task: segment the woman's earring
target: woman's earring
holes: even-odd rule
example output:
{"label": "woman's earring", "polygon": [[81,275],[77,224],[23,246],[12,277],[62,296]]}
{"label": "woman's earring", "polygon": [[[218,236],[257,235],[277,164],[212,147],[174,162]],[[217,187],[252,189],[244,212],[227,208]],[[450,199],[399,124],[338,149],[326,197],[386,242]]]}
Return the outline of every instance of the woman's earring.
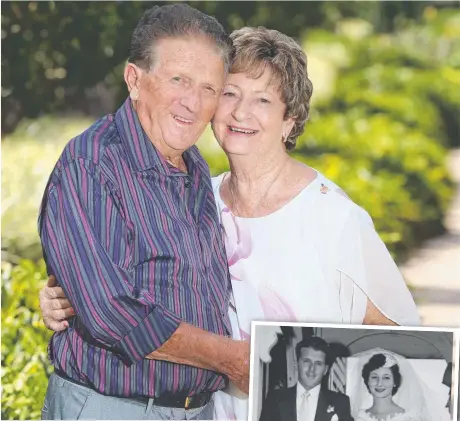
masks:
{"label": "woman's earring", "polygon": [[139,96],[139,92],[137,88],[133,88],[130,92],[130,96],[131,100],[135,101],[137,100]]}
{"label": "woman's earring", "polygon": [[286,143],[287,139],[287,135],[285,134],[283,134],[282,137],[282,142],[285,143]]}

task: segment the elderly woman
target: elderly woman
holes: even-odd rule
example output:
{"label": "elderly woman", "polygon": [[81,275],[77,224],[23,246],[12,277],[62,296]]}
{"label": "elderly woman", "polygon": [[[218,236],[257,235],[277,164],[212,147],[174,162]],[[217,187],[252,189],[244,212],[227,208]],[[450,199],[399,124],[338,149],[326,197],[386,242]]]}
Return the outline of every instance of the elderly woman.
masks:
{"label": "elderly woman", "polygon": [[[308,78],[306,57],[300,46],[292,39],[277,31],[260,28],[242,28],[232,33],[232,39],[237,52],[212,123],[216,138],[229,158],[230,171],[213,179],[215,199],[225,233],[226,249],[233,290],[233,298],[230,312],[235,340],[249,338],[251,320],[276,320],[285,321],[415,325],[419,323],[415,304],[392,258],[376,232],[368,214],[353,202],[333,183],[317,171],[291,157],[288,152],[293,150],[308,118],[312,84]],[[220,418],[245,418],[246,396],[230,390],[229,394],[216,397],[216,405]],[[43,309],[50,308],[49,297],[51,293],[48,288],[41,298]],[[51,310],[44,312],[48,323],[58,321]],[[53,307],[68,310],[69,303],[62,299]],[[63,323],[53,325],[58,329],[65,327]]]}

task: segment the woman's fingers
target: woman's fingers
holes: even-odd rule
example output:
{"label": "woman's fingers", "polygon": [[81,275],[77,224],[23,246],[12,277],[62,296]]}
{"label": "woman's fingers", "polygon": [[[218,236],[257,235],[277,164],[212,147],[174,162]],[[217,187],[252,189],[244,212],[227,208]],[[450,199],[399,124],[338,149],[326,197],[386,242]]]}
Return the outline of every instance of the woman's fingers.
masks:
{"label": "woman's fingers", "polygon": [[53,287],[57,285],[57,281],[55,277],[53,276],[55,275],[50,275],[47,282],[47,286],[49,287]]}
{"label": "woman's fingers", "polygon": [[57,321],[50,319],[48,319],[48,320],[44,318],[44,322],[46,327],[51,330],[58,332],[62,331],[68,328],[69,324],[66,320],[61,321]]}
{"label": "woman's fingers", "polygon": [[[58,332],[66,329],[69,325],[66,319],[75,315],[75,312],[70,303],[67,299],[62,288],[54,286],[46,286],[41,289],[39,294],[40,306],[45,326],[54,331]],[[48,281],[48,285],[52,285],[54,281],[50,277]]]}
{"label": "woman's fingers", "polygon": [[71,307],[70,307],[63,309],[49,310],[47,313],[46,317],[54,321],[61,321],[75,315],[74,309]]}
{"label": "woman's fingers", "polygon": [[62,288],[60,287],[51,287],[45,286],[43,289],[45,298],[49,299],[60,298],[66,298],[66,296]]}
{"label": "woman's fingers", "polygon": [[71,303],[65,298],[55,298],[49,301],[51,309],[52,310],[66,309],[70,307],[71,307]]}

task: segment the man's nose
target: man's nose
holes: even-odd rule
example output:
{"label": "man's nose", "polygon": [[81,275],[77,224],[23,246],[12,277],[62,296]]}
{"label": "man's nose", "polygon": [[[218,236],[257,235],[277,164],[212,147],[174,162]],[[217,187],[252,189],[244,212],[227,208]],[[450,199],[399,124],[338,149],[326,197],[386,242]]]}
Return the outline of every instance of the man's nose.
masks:
{"label": "man's nose", "polygon": [[185,91],[183,96],[180,101],[181,105],[185,107],[189,111],[192,113],[195,113],[199,111],[201,106],[201,96],[199,90],[195,87],[190,87]]}

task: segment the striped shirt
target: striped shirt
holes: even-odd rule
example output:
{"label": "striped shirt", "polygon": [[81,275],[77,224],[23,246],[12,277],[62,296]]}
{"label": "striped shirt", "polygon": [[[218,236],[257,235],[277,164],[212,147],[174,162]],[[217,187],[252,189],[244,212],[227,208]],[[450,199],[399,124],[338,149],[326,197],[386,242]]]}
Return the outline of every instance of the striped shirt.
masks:
{"label": "striped shirt", "polygon": [[71,379],[107,395],[126,397],[157,397],[170,392],[191,394],[222,389],[226,378],[218,373],[189,366],[143,358],[162,345],[183,321],[219,335],[231,334],[228,313],[230,283],[223,241],[208,167],[195,145],[183,153],[183,157],[188,169],[187,175],[169,164],[148,139],[128,98],[116,114],[106,116],[67,144],[51,175],[44,195],[39,218],[39,229],[48,272],[55,275],[76,311],[68,329],[53,335],[49,349],[50,358],[55,368]]}

